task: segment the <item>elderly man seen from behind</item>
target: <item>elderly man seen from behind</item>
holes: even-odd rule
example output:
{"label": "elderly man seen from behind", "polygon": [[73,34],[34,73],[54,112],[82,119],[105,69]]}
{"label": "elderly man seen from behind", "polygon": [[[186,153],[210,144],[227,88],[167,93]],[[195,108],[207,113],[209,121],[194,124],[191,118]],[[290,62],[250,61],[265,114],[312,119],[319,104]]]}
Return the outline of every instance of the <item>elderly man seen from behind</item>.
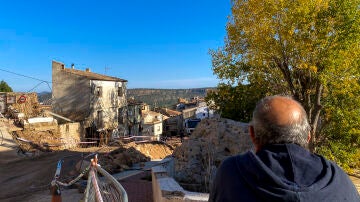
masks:
{"label": "elderly man seen from behind", "polygon": [[301,105],[291,98],[280,96],[270,96],[263,99],[258,103],[253,113],[253,120],[249,129],[250,137],[255,147],[256,153],[249,152],[228,158],[221,164],[216,174],[210,194],[209,201],[224,202],[230,201],[233,202],[244,201],[248,202],[255,201],[331,201],[335,202],[344,201],[360,202],[360,196],[352,182],[344,171],[335,164],[321,156],[311,153],[307,150],[310,137],[310,128],[305,111]]}

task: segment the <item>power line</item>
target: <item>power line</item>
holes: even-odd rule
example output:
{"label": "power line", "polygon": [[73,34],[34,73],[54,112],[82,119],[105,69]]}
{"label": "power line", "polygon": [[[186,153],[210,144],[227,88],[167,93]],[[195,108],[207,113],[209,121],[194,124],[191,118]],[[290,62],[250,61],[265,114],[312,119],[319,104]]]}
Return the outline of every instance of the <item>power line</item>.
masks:
{"label": "power line", "polygon": [[0,71],[2,71],[13,74],[24,77],[39,81],[44,82],[50,82],[48,81],[47,81],[33,77],[17,73],[7,70],[3,69],[0,68]]}
{"label": "power line", "polygon": [[40,83],[36,85],[36,86],[26,92],[31,92],[32,91],[43,83],[45,82],[40,82]]}
{"label": "power line", "polygon": [[42,84],[44,83],[48,85],[46,86],[50,89],[50,93],[52,90],[48,82],[46,82],[44,81],[39,83],[31,89],[26,92],[31,92],[32,91]]}
{"label": "power line", "polygon": [[32,80],[42,81],[30,90],[26,92],[29,92],[33,90],[43,83],[46,83],[48,87],[50,90],[51,92],[52,90],[49,84],[50,82],[51,84],[51,82],[40,79],[34,77],[21,74],[7,70],[3,69],[0,68],[0,71],[6,72],[12,74],[20,76],[27,78],[34,79]]}

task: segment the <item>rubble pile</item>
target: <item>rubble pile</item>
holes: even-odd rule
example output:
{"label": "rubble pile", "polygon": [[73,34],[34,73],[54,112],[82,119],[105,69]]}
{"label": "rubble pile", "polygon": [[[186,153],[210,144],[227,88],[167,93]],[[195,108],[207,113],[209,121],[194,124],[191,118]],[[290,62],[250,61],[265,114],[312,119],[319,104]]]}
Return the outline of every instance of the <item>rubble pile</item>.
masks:
{"label": "rubble pile", "polygon": [[214,176],[216,169],[223,160],[229,156],[238,154],[253,149],[252,143],[248,134],[248,125],[244,123],[238,122],[232,120],[220,118],[213,118],[209,119],[205,119],[200,122],[193,133],[190,135],[189,139],[185,140],[181,146],[176,148],[173,154],[175,158],[175,179],[186,189],[194,191],[207,191]]}
{"label": "rubble pile", "polygon": [[58,130],[52,129],[54,130],[35,131],[37,130],[28,130],[14,131],[13,134],[14,135],[21,150],[25,152],[33,152],[37,150],[42,151],[61,150],[63,145],[60,142],[60,134]]}
{"label": "rubble pile", "polygon": [[[42,110],[40,105],[38,101],[38,98],[36,93],[28,93],[24,94],[14,93],[8,93],[8,95],[6,96],[12,97],[10,96],[14,96],[16,101],[9,107],[9,113],[10,113],[12,117],[19,118],[27,118],[39,116],[42,112],[40,111]],[[24,115],[24,117],[18,117],[20,113]],[[23,97],[24,101],[20,102],[21,97]]]}
{"label": "rubble pile", "polygon": [[130,142],[132,143],[122,144],[120,142],[120,148],[103,155],[98,159],[100,159],[100,163],[104,168],[106,170],[111,173],[116,173],[128,169],[135,163],[144,162],[156,159],[160,159],[164,158],[169,155],[171,155],[173,151],[170,147],[163,143],[159,142],[142,143],[138,143]]}
{"label": "rubble pile", "polygon": [[139,151],[146,156],[153,160],[158,159],[162,159],[172,154],[173,153],[173,149],[169,146],[161,142],[153,141],[155,142],[147,143],[137,143],[139,144],[131,143],[127,144],[127,147],[132,147]]}
{"label": "rubble pile", "polygon": [[106,170],[110,173],[116,173],[129,169],[134,163],[143,162],[149,161],[150,159],[151,158],[147,157],[133,147],[128,148],[124,148],[122,147],[120,148],[115,150],[110,152],[110,153],[100,155],[99,160],[100,165]]}

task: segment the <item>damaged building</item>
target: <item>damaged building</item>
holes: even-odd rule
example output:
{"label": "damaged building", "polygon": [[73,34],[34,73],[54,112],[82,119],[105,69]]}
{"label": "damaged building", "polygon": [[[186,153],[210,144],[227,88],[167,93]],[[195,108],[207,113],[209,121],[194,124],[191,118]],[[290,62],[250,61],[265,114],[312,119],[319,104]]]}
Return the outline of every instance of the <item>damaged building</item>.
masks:
{"label": "damaged building", "polygon": [[183,134],[183,120],[182,113],[177,111],[166,108],[160,108],[155,110],[168,118],[164,118],[163,129],[163,134],[168,137],[173,136],[181,136],[179,135]]}
{"label": "damaged building", "polygon": [[121,135],[126,135],[127,131],[126,120],[127,109],[126,88],[127,80],[122,79],[99,74],[91,72],[89,68],[84,71],[75,69],[74,66],[66,68],[64,64],[59,62],[53,61],[52,64],[52,111],[75,122],[80,122],[82,126],[86,131],[85,138],[90,138],[94,137],[103,131],[110,131],[114,129],[118,129]]}
{"label": "damaged building", "polygon": [[163,132],[163,122],[164,116],[158,112],[150,111],[148,105],[144,104],[142,108],[142,125],[143,129],[142,131],[142,135],[152,137],[153,140],[160,140],[161,135]]}
{"label": "damaged building", "polygon": [[59,124],[54,118],[49,115],[48,107],[41,105],[38,101],[37,93],[11,92],[0,92],[0,117],[7,117],[9,121],[12,120],[9,130],[12,134],[14,139],[18,144],[21,151],[32,151],[37,150],[44,151],[64,149],[78,146],[77,145],[80,141],[80,137],[81,129],[79,123],[69,123]]}
{"label": "damaged building", "polygon": [[137,136],[141,135],[142,127],[142,110],[144,103],[136,100],[133,98],[129,98],[127,101],[127,118],[128,134],[131,136]]}
{"label": "damaged building", "polygon": [[0,92],[0,113],[3,115],[7,114],[12,117],[17,118],[27,118],[37,116],[40,114],[41,110],[41,106],[38,102],[37,94],[35,93],[12,92],[11,92]]}

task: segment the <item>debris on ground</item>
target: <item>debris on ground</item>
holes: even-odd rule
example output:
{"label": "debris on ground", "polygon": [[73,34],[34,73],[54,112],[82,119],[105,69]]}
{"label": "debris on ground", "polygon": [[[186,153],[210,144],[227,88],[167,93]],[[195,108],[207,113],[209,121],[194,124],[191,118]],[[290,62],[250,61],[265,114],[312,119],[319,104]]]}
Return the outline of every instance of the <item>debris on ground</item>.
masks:
{"label": "debris on ground", "polygon": [[184,141],[182,145],[176,148],[173,154],[175,158],[175,179],[185,188],[194,191],[208,191],[209,185],[213,178],[217,168],[222,161],[229,156],[238,154],[253,149],[253,146],[248,134],[248,125],[245,123],[237,122],[229,119],[217,118],[212,118],[210,119],[205,119],[200,122],[188,139]]}
{"label": "debris on ground", "polygon": [[116,173],[125,170],[129,169],[134,163],[145,162],[156,159],[162,159],[172,154],[174,150],[169,146],[161,142],[153,141],[154,142],[140,143],[135,143],[133,142],[125,144],[121,143],[119,148],[106,154],[102,155],[99,159],[99,161],[103,168],[110,173]]}

